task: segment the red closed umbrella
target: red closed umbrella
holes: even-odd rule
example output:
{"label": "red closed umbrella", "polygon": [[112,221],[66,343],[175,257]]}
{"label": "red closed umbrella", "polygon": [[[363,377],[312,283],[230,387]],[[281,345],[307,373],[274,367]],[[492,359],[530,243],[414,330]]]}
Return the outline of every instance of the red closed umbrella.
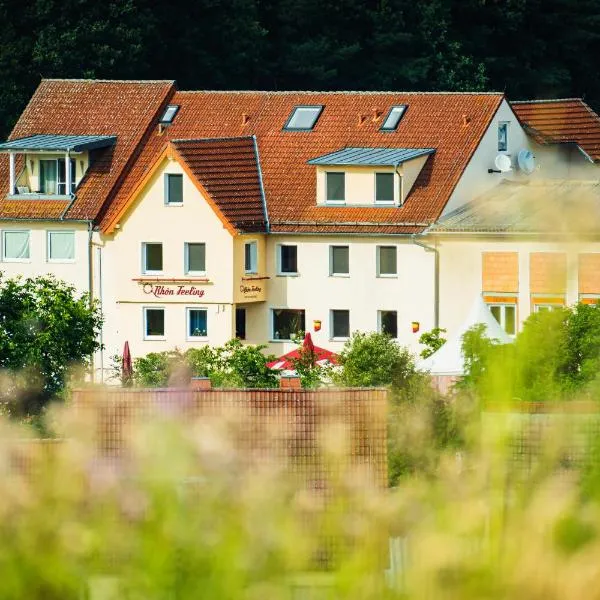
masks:
{"label": "red closed umbrella", "polygon": [[122,365],[121,363],[122,370],[121,377],[122,385],[127,387],[131,385],[133,373],[132,360],[131,354],[128,341],[125,341],[122,358]]}

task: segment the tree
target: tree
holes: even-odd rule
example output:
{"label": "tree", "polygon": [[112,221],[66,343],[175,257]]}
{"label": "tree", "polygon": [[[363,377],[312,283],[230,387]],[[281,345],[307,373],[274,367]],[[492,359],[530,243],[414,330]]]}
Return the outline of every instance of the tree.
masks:
{"label": "tree", "polygon": [[395,388],[401,388],[415,371],[413,359],[408,350],[399,346],[392,338],[385,334],[376,332],[366,333],[356,331],[346,343],[339,356],[340,371],[333,374],[334,382],[339,385],[350,387],[368,387],[391,386]]}
{"label": "tree", "polygon": [[442,328],[433,328],[431,331],[423,333],[419,338],[419,343],[426,346],[419,355],[423,358],[427,358],[433,354],[446,343],[446,339],[442,337],[442,334],[446,333],[446,329]]}
{"label": "tree", "polygon": [[21,402],[14,406],[15,412],[25,414],[38,413],[51,399],[60,397],[66,386],[69,373],[75,368],[85,368],[89,366],[91,357],[101,346],[98,340],[102,319],[98,305],[85,294],[79,295],[74,287],[50,276],[22,279],[2,279],[0,274],[0,368],[9,372],[11,385],[3,393],[10,400],[20,394]]}

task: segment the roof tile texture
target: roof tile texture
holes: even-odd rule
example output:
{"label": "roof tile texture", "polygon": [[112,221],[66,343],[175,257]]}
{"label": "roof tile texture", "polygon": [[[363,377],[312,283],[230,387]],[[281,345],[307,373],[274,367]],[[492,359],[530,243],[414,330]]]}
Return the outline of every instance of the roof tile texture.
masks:
{"label": "roof tile texture", "polygon": [[249,231],[264,231],[265,227],[264,205],[260,184],[259,166],[257,162],[253,137],[210,140],[194,140],[176,141],[173,145],[194,175],[216,204],[226,219],[238,230]]}
{"label": "roof tile texture", "polygon": [[[437,218],[455,187],[502,99],[502,94],[369,93],[249,92],[177,92],[169,103],[182,106],[172,124],[162,133],[155,129],[108,210],[100,216],[101,226],[106,228],[126,203],[135,188],[160,155],[169,140],[247,136],[256,135],[270,221],[274,232],[409,233],[418,232]],[[428,160],[403,207],[316,207],[316,167],[308,164],[308,160],[345,147],[435,148],[436,152]],[[282,128],[295,106],[321,104],[325,107],[313,131],[287,131]],[[390,107],[405,103],[408,107],[395,132],[380,132],[380,126]]]}
{"label": "roof tile texture", "polygon": [[[117,135],[117,141],[114,147],[96,151],[96,158],[77,190],[77,197],[66,217],[72,219],[90,220],[95,218],[104,203],[111,200],[111,192],[128,165],[151,122],[166,103],[173,90],[173,82],[165,81],[137,82],[133,81],[65,80],[43,80],[40,84],[9,137],[15,139],[37,134],[94,135]],[[42,209],[30,201],[7,201],[2,193],[0,197],[0,218],[14,217],[19,218],[55,218],[55,213],[47,201],[38,201],[49,209],[46,215],[42,215]],[[0,157],[0,187],[8,189],[8,157]]]}
{"label": "roof tile texture", "polygon": [[530,132],[537,141],[542,144],[571,142],[576,143],[595,161],[600,160],[600,118],[587,104],[580,99],[566,99],[568,100],[513,102],[512,108],[521,122],[529,128]]}

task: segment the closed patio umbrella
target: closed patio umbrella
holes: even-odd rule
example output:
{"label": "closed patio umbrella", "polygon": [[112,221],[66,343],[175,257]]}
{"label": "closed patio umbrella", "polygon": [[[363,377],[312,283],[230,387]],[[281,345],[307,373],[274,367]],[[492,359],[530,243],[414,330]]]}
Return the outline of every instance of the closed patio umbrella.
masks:
{"label": "closed patio umbrella", "polygon": [[122,358],[121,368],[121,381],[123,386],[127,387],[131,386],[133,373],[132,360],[131,354],[128,341],[125,341]]}

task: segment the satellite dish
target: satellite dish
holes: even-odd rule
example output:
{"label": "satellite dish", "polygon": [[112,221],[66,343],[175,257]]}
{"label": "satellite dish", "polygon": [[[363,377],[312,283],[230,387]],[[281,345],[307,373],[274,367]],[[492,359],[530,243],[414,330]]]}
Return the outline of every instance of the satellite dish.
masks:
{"label": "satellite dish", "polygon": [[529,150],[523,149],[518,152],[517,158],[517,162],[520,170],[529,175],[534,172],[535,166],[535,159],[533,153]]}
{"label": "satellite dish", "polygon": [[498,154],[495,159],[495,165],[497,170],[503,173],[507,172],[512,170],[511,161],[509,156],[502,154]]}

